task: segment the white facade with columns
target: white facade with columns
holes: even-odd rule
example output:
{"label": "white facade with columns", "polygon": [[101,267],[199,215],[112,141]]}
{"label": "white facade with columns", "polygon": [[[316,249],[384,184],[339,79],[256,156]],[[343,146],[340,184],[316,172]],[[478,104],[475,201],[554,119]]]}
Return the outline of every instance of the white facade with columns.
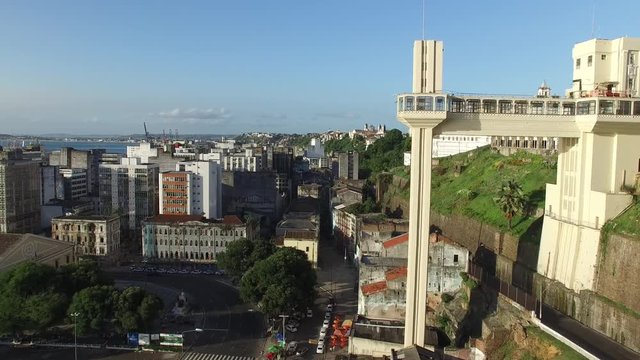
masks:
{"label": "white facade with columns", "polygon": [[[442,43],[437,41],[416,41],[414,48],[413,93],[398,95],[398,119],[410,128],[412,139],[409,249],[405,345],[424,345],[425,327],[428,245],[431,175],[432,139],[436,134],[553,137],[558,137],[558,172],[556,184],[547,184],[545,212],[538,264],[538,272],[575,290],[592,289],[601,228],[604,222],[616,216],[631,203],[633,197],[625,191],[625,187],[633,185],[640,166],[640,98],[631,91],[633,87],[619,87],[624,92],[616,92],[609,86],[605,92],[590,90],[583,81],[581,91],[571,93],[572,97],[533,97],[457,96],[442,93]],[[640,39],[611,40],[611,44],[621,44],[618,52],[612,50],[606,56],[621,62],[616,65],[606,62],[610,68],[626,67],[628,71],[615,73],[628,75],[635,67],[629,67],[629,54],[640,49]],[[574,52],[590,58],[582,49],[594,48],[592,59],[597,58],[600,40],[592,40],[576,45]],[[630,86],[629,77],[617,80],[609,73],[607,83],[626,81]],[[599,90],[603,84],[593,84],[593,90]],[[574,79],[584,76],[575,72]],[[594,74],[599,74],[600,69],[593,69]],[[594,60],[592,67],[600,66]]]}

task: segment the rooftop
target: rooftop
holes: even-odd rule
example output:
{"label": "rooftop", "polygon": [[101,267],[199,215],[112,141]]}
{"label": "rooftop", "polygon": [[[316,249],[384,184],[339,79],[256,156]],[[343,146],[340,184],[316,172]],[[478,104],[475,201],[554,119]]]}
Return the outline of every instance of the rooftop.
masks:
{"label": "rooftop", "polygon": [[198,222],[212,224],[242,225],[244,225],[244,223],[238,216],[234,215],[226,215],[221,219],[205,219],[204,217],[196,215],[175,215],[159,214],[161,215],[156,215],[145,220],[145,222],[149,223],[164,224],[171,224],[191,222]]}
{"label": "rooftop", "polygon": [[396,268],[386,271],[385,274],[386,281],[391,281],[395,280],[399,278],[407,277],[407,273],[408,269],[405,265],[401,267]]}
{"label": "rooftop", "polygon": [[315,231],[309,231],[302,230],[298,231],[286,231],[284,235],[284,240],[291,239],[299,239],[314,240],[318,240]]}
{"label": "rooftop", "polygon": [[14,234],[0,233],[0,256],[15,245],[16,244],[22,239],[23,234]]}
{"label": "rooftop", "polygon": [[408,233],[404,233],[404,234],[394,237],[388,240],[383,243],[384,248],[388,248],[392,247],[408,242],[408,238],[409,234]]}
{"label": "rooftop", "polygon": [[382,281],[375,282],[367,284],[361,286],[361,290],[364,295],[366,296],[382,292],[386,290],[387,288],[387,284],[386,280],[382,280]]}
{"label": "rooftop", "polygon": [[58,220],[62,221],[67,220],[73,220],[96,221],[103,221],[116,220],[120,217],[117,215],[69,215],[65,216],[61,216],[53,218],[52,221],[54,220]]}

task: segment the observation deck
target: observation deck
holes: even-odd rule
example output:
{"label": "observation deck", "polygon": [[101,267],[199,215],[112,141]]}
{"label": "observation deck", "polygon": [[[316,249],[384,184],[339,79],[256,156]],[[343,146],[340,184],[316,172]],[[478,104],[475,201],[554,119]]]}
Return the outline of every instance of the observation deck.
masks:
{"label": "observation deck", "polygon": [[502,136],[536,136],[578,138],[581,132],[611,132],[640,133],[640,97],[622,97],[618,94],[603,95],[598,93],[584,93],[584,97],[572,98],[550,97],[532,97],[504,95],[453,94],[431,93],[420,94],[412,93],[397,95],[397,116],[406,126],[417,126],[428,123],[438,123],[433,130],[435,134],[487,135]]}

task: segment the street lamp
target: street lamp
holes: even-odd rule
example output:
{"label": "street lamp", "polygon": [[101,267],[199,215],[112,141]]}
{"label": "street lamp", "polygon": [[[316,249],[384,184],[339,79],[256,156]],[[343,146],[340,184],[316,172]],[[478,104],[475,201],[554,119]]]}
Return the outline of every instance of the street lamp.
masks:
{"label": "street lamp", "polygon": [[286,359],[286,344],[287,346],[285,333],[286,331],[285,325],[286,319],[290,316],[288,315],[280,315],[278,316],[282,318],[282,323],[283,327],[282,330],[283,336],[283,340],[285,348],[284,356]]}
{"label": "street lamp", "polygon": [[77,316],[79,316],[79,313],[77,312],[73,312],[75,313],[71,313],[70,316],[73,317],[74,321],[74,359],[77,360]]}

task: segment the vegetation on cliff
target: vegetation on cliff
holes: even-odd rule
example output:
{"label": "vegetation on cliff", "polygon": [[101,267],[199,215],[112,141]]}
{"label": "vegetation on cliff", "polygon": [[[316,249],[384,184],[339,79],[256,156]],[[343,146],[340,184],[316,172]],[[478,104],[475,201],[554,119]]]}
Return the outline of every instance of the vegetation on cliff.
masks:
{"label": "vegetation on cliff", "polygon": [[[529,231],[537,217],[536,212],[544,206],[546,183],[555,183],[556,175],[556,157],[537,155],[522,151],[510,156],[503,156],[486,146],[473,151],[439,159],[438,165],[433,167],[432,180],[431,209],[443,215],[460,214],[476,219],[509,232],[515,235],[522,235]],[[508,219],[493,199],[499,197],[504,181],[511,181],[519,185],[527,201],[524,211],[517,213],[511,218],[512,230],[508,229]],[[409,168],[397,168],[392,170],[392,174],[408,179]],[[400,193],[408,198],[408,191]]]}

